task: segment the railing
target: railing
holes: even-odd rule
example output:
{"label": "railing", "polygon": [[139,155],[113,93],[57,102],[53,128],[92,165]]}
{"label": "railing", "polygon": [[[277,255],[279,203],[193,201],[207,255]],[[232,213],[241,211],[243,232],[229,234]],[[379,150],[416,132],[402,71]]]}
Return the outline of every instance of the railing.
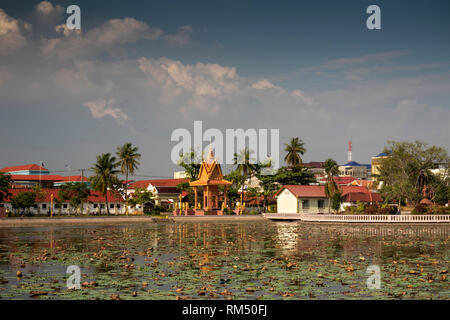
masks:
{"label": "railing", "polygon": [[316,214],[281,213],[265,213],[264,216],[269,219],[276,220],[297,220],[313,222],[359,222],[366,223],[364,222],[373,223],[439,223],[446,222],[450,223],[450,215],[338,215]]}
{"label": "railing", "polygon": [[293,213],[263,213],[263,216],[269,219],[280,220],[300,220],[302,215],[304,215],[305,214]]}

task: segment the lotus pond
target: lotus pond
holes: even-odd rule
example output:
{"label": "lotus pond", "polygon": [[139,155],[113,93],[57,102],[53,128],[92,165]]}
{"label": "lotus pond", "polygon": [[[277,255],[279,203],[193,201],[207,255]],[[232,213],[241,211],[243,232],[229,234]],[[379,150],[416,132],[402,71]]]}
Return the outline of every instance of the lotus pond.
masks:
{"label": "lotus pond", "polygon": [[[448,225],[348,225],[258,221],[254,222],[191,222],[73,226],[0,228],[0,299],[450,299],[450,288],[447,274],[450,258]],[[81,270],[81,289],[67,290],[66,282],[70,275],[66,272],[69,265],[78,265]],[[380,289],[369,289],[367,284],[369,265],[377,265],[380,269]]]}

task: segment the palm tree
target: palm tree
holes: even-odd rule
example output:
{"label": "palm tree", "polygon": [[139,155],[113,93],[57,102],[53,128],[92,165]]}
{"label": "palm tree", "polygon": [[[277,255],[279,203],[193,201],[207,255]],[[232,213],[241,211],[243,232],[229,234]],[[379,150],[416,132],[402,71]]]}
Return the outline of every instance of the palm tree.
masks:
{"label": "palm tree", "polygon": [[328,199],[328,213],[330,213],[331,198],[339,191],[338,187],[334,179],[334,176],[338,175],[339,171],[339,169],[336,161],[330,158],[324,161],[324,167],[327,178],[327,181],[325,187],[325,193]]}
{"label": "palm tree", "polygon": [[107,210],[109,216],[109,210],[107,193],[108,189],[113,189],[120,185],[120,181],[117,177],[117,175],[120,171],[116,169],[119,165],[116,160],[116,158],[109,153],[104,153],[96,157],[97,161],[91,169],[94,173],[90,180],[94,190],[99,191],[105,196],[105,202]]}
{"label": "palm tree", "polygon": [[284,159],[284,160],[288,165],[292,167],[300,165],[302,162],[301,156],[299,155],[303,155],[306,151],[304,147],[304,142],[297,137],[295,138],[291,138],[290,142],[289,144],[285,144],[285,150],[287,153]]}
{"label": "palm tree", "polygon": [[243,198],[245,179],[247,178],[254,173],[257,169],[257,165],[254,160],[251,156],[251,154],[255,152],[246,148],[244,148],[239,154],[235,153],[234,156],[234,164],[236,164],[237,165],[236,170],[244,178],[244,182],[242,183],[241,192],[241,204],[243,204]]}
{"label": "palm tree", "polygon": [[138,148],[133,146],[132,144],[128,142],[123,145],[118,147],[116,154],[119,160],[119,164],[121,167],[121,172],[126,175],[125,185],[125,189],[126,211],[126,215],[128,215],[128,192],[127,194],[128,186],[128,176],[129,174],[133,175],[136,169],[137,170],[140,163],[138,160],[142,155],[137,152]]}

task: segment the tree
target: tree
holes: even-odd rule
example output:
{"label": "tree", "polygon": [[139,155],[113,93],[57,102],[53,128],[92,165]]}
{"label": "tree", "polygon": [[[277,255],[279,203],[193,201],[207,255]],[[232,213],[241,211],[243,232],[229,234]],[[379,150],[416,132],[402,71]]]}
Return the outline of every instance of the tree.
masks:
{"label": "tree", "polygon": [[[46,194],[42,189],[40,185],[41,184],[37,184],[33,186],[32,191],[34,192],[35,196],[35,201],[39,203],[39,202],[43,202],[45,200]],[[40,214],[40,207],[38,207],[38,214]]]}
{"label": "tree", "polygon": [[10,175],[7,175],[2,172],[0,172],[0,203],[3,203],[4,199],[5,199],[12,195],[11,194],[9,191],[9,190],[11,187],[11,179]]}
{"label": "tree", "polygon": [[308,168],[303,167],[299,166],[293,167],[283,167],[279,168],[276,174],[272,175],[260,176],[264,186],[264,184],[276,183],[280,186],[285,185],[308,185],[316,182],[314,175]]}
{"label": "tree", "polygon": [[332,195],[331,202],[331,208],[337,213],[339,210],[341,205],[344,201],[344,198],[341,191],[339,190],[338,190]]}
{"label": "tree", "polygon": [[381,194],[386,202],[398,202],[399,204],[403,202],[417,204],[422,198],[422,193],[425,187],[432,183],[435,176],[431,171],[439,166],[449,168],[450,159],[445,148],[434,146],[429,146],[425,143],[420,141],[410,142],[404,142],[388,141],[384,151],[390,156],[381,160],[380,169],[380,180],[382,181]]}
{"label": "tree", "polygon": [[286,156],[285,156],[284,160],[288,166],[293,167],[300,165],[302,163],[302,159],[300,155],[302,155],[307,151],[304,147],[304,142],[297,137],[295,138],[291,138],[290,143],[285,145]]}
{"label": "tree", "polygon": [[121,183],[117,176],[119,172],[116,168],[118,167],[118,163],[116,162],[116,158],[109,153],[105,153],[97,156],[97,161],[92,168],[91,168],[95,174],[91,177],[89,179],[94,190],[101,192],[105,197],[105,204],[107,209],[107,213],[109,216],[108,196],[107,192],[109,188],[112,191],[117,190],[121,184]]}
{"label": "tree", "polygon": [[128,215],[128,176],[129,174],[133,175],[136,169],[137,170],[140,163],[138,160],[141,158],[141,154],[138,153],[138,148],[133,146],[131,143],[125,143],[124,145],[117,148],[117,156],[119,160],[119,165],[120,163],[122,173],[125,174],[126,178],[125,185],[125,189],[126,215]]}
{"label": "tree", "polygon": [[29,191],[26,192],[21,192],[11,199],[11,204],[14,209],[22,209],[22,213],[20,214],[24,214],[25,210],[27,210],[29,215],[29,208],[35,205],[36,196],[35,192]]}
{"label": "tree", "polygon": [[339,190],[337,185],[334,179],[334,176],[338,175],[339,171],[338,166],[336,161],[330,158],[326,160],[325,160],[324,164],[325,174],[326,172],[327,181],[325,187],[325,193],[328,199],[328,213],[330,213],[331,201],[334,196],[334,195],[339,193]]}
{"label": "tree", "polygon": [[72,183],[69,183],[62,186],[58,192],[58,197],[63,201],[70,201],[71,206],[75,209],[81,207],[81,211],[83,211],[83,203],[86,202],[90,194],[90,192],[86,184],[81,182],[76,182]]}
{"label": "tree", "polygon": [[186,175],[189,177],[190,181],[196,180],[198,177],[201,165],[202,153],[199,154],[192,150],[191,152],[183,153],[185,154],[180,154],[180,158],[177,164],[185,169]]}
{"label": "tree", "polygon": [[154,194],[150,191],[144,188],[136,188],[134,193],[130,199],[129,200],[129,204],[132,206],[140,205],[144,206],[145,204],[150,203],[154,206]]}
{"label": "tree", "polygon": [[257,203],[257,207],[259,208],[260,207],[260,203],[258,198],[260,195],[261,194],[258,189],[253,187],[249,187],[247,190],[247,197],[250,201],[250,198],[255,198]]}
{"label": "tree", "polygon": [[237,165],[236,170],[243,178],[244,182],[241,185],[241,203],[243,203],[243,197],[245,180],[250,177],[256,172],[258,167],[255,162],[251,155],[254,151],[247,149],[249,148],[245,148],[239,152],[241,153],[234,153],[234,164]]}
{"label": "tree", "polygon": [[444,205],[449,202],[450,196],[450,186],[448,182],[446,181],[442,183],[441,183],[437,186],[436,190],[434,193],[434,202],[438,204]]}

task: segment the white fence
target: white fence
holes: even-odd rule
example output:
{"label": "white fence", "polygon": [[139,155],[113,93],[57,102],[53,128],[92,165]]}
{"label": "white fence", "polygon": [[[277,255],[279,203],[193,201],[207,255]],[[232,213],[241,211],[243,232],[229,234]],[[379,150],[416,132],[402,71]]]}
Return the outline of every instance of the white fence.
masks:
{"label": "white fence", "polygon": [[450,223],[450,215],[336,215],[314,214],[279,213],[265,213],[264,216],[269,219],[274,220],[298,220],[312,222],[344,222],[375,223],[440,223],[445,222]]}

